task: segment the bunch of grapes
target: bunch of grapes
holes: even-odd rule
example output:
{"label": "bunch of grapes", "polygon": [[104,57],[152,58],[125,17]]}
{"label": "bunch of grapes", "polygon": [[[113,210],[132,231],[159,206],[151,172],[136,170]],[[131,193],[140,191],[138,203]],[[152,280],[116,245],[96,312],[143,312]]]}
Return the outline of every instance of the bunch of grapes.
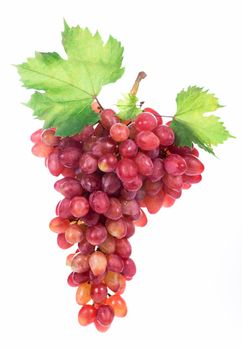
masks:
{"label": "bunch of grapes", "polygon": [[[53,176],[64,176],[55,183],[54,188],[64,197],[56,206],[56,217],[50,221],[50,229],[57,234],[57,243],[62,250],[76,245],[74,253],[67,256],[67,263],[72,271],[68,278],[68,284],[73,287],[77,287],[76,300],[81,307],[78,317],[79,323],[84,326],[94,322],[97,329],[103,332],[109,328],[115,316],[124,317],[127,312],[127,306],[121,294],[125,291],[126,282],[132,279],[136,272],[135,262],[130,258],[132,250],[129,240],[135,232],[135,226],[143,227],[147,224],[146,210],[151,214],[157,213],[163,207],[169,207],[181,196],[182,191],[201,181],[204,167],[198,158],[199,154],[196,148],[174,146],[174,133],[169,122],[164,125],[161,115],[147,107],[134,121],[121,121],[113,110],[109,109],[100,110],[100,121],[94,126],[88,125],[79,134],[69,137],[59,137],[55,135],[55,129],[37,130],[30,138],[35,143],[32,149],[34,155],[45,158],[45,164]],[[95,102],[92,107],[97,111],[98,106]]]}

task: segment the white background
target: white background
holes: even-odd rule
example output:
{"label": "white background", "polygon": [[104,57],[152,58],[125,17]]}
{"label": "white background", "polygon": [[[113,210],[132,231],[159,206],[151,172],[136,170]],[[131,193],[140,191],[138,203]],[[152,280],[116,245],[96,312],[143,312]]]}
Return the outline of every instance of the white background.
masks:
{"label": "white background", "polygon": [[[0,244],[1,288],[0,308],[1,330],[0,347],[5,350],[14,349],[95,349],[118,349],[147,347],[166,350],[175,349],[234,349],[242,349],[242,293],[241,146],[241,61],[241,37],[242,29],[240,1],[153,1],[80,1],[26,1],[9,0],[0,4],[1,46],[0,55],[1,173],[0,191],[1,215],[1,239]],[[32,118],[31,111],[22,105],[29,97],[29,92],[21,88],[15,68],[11,64],[21,63],[36,51],[57,51],[62,53],[60,32],[63,28],[63,16],[72,25],[88,26],[93,32],[97,27],[105,38],[110,34],[122,41],[125,48],[124,64],[127,72],[120,81],[103,89],[100,99],[105,106],[113,106],[120,94],[129,90],[138,71],[143,69],[148,76],[141,86],[139,98],[165,115],[175,113],[175,97],[177,92],[191,84],[205,87],[216,93],[225,108],[219,112],[229,130],[238,137],[217,148],[217,158],[201,152],[201,158],[206,166],[203,181],[185,193],[175,206],[149,218],[149,224],[146,228],[137,230],[136,236],[132,238],[133,255],[138,267],[137,275],[128,285],[124,295],[130,311],[125,319],[116,319],[108,333],[100,334],[93,327],[81,328],[77,321],[78,308],[75,302],[75,291],[65,283],[69,271],[65,264],[66,252],[57,248],[55,235],[48,231],[48,222],[54,215],[54,208],[60,197],[53,189],[54,179],[44,167],[43,161],[31,156],[29,135],[42,124]]]}

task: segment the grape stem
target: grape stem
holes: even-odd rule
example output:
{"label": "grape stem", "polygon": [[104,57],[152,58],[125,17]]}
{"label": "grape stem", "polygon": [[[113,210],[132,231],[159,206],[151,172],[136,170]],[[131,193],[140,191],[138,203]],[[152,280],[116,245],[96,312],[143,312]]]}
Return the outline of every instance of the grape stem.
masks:
{"label": "grape stem", "polygon": [[104,109],[97,97],[96,95],[94,98],[95,100],[98,104],[101,111],[104,110]]}
{"label": "grape stem", "polygon": [[147,76],[145,72],[141,71],[142,72],[139,72],[132,88],[130,92],[130,95],[136,96],[137,92],[138,92],[139,85],[141,81],[142,80]]}

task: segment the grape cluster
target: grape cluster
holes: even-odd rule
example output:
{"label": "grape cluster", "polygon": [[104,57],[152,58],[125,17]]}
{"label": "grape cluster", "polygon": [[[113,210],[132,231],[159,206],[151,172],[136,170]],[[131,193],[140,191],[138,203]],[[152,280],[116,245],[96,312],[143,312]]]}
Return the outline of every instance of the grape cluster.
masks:
{"label": "grape cluster", "polygon": [[131,280],[136,272],[135,262],[130,258],[132,250],[129,239],[135,232],[135,226],[143,227],[147,224],[146,209],[153,215],[163,207],[169,207],[181,196],[182,190],[190,188],[192,184],[200,182],[204,166],[199,160],[197,148],[177,147],[174,143],[175,136],[169,122],[164,125],[161,116],[151,108],[147,108],[133,121],[122,122],[113,110],[107,109],[100,111],[100,121],[94,126],[88,125],[79,134],[69,137],[57,137],[54,129],[37,130],[30,138],[35,143],[32,149],[34,155],[45,158],[45,164],[53,176],[64,176],[55,183],[54,188],[64,197],[56,206],[56,217],[50,221],[50,229],[57,234],[57,242],[60,248],[66,249],[76,245],[75,252],[67,256],[67,262],[72,271],[68,278],[68,285],[77,287],[76,300],[81,307],[78,317],[79,323],[84,326],[94,322],[97,329],[103,332],[109,328],[114,316],[123,317],[127,314],[127,306],[121,295],[125,291],[126,281]]}

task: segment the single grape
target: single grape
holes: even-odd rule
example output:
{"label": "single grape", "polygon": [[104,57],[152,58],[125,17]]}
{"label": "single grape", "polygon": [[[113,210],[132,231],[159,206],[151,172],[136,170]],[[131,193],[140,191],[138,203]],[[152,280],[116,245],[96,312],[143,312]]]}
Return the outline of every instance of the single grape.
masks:
{"label": "single grape", "polygon": [[165,125],[159,125],[154,131],[154,132],[159,139],[161,146],[169,146],[173,144],[174,142],[175,136],[173,131],[172,128],[169,127]]}
{"label": "single grape", "polygon": [[183,176],[177,175],[179,176],[175,176],[167,174],[163,177],[163,181],[166,186],[174,190],[180,190],[182,187],[183,182],[182,177]]}
{"label": "single grape", "polygon": [[80,196],[82,193],[82,189],[81,185],[78,180],[75,179],[71,177],[66,177],[62,179],[57,181],[54,186],[55,190],[62,194],[65,197],[69,199],[73,198],[75,196]]}
{"label": "single grape", "polygon": [[95,247],[86,240],[82,240],[82,241],[78,243],[78,248],[79,252],[83,255],[88,255],[92,253],[93,251],[94,253]]}
{"label": "single grape", "polygon": [[59,156],[59,152],[58,150],[54,150],[54,151],[50,153],[47,159],[47,161],[46,163],[48,168],[50,172],[53,176],[59,176],[63,170],[64,168],[64,167],[60,162]]}
{"label": "single grape", "polygon": [[84,197],[80,196],[75,196],[77,197],[72,198],[70,204],[70,211],[73,216],[77,218],[83,217],[83,216],[87,215],[87,214],[89,210],[89,204],[88,200]]}
{"label": "single grape", "polygon": [[122,157],[127,158],[134,158],[136,155],[138,151],[138,147],[136,143],[131,139],[128,139],[120,143],[119,148],[119,152]]}
{"label": "single grape", "polygon": [[86,240],[91,244],[94,246],[97,245],[99,245],[105,241],[107,237],[107,232],[106,227],[100,224],[97,224],[97,225],[90,227],[89,226],[86,232]]}
{"label": "single grape", "polygon": [[108,294],[107,286],[103,283],[99,283],[101,284],[95,284],[91,286],[91,292],[90,290],[91,298],[92,298],[94,302],[99,304],[104,303],[107,297],[107,292]]}
{"label": "single grape", "polygon": [[154,130],[157,126],[157,120],[153,114],[144,112],[144,113],[139,114],[136,118],[134,124],[135,122],[135,126],[138,131],[150,131]]}
{"label": "single grape", "polygon": [[157,120],[157,123],[158,127],[160,124],[161,126],[163,122],[162,117],[159,113],[154,110],[154,109],[148,107],[144,109],[144,112],[150,113],[154,115],[155,116]]}
{"label": "single grape", "polygon": [[155,149],[159,146],[160,142],[158,137],[151,131],[142,131],[138,133],[136,137],[136,142],[140,149],[147,151]]}
{"label": "single grape", "polygon": [[83,240],[84,239],[84,235],[83,231],[80,226],[76,224],[71,224],[73,225],[69,225],[69,226],[65,232],[65,237],[66,241],[70,243],[70,244],[74,244],[79,242]]}
{"label": "single grape", "polygon": [[[139,218],[135,221],[134,222],[135,226],[142,227],[146,226],[147,222],[147,217],[143,210],[141,208],[141,214]],[[126,237],[128,238],[130,237],[127,237],[127,234]]]}
{"label": "single grape", "polygon": [[116,174],[112,173],[107,173],[102,176],[102,190],[107,193],[107,194],[112,195],[118,192],[121,187],[121,183],[119,179]]}
{"label": "single grape", "polygon": [[99,174],[95,173],[93,174],[83,174],[80,178],[81,185],[83,189],[89,192],[93,192],[99,190],[101,187],[101,178]]}
{"label": "single grape", "polygon": [[180,175],[184,174],[187,168],[186,162],[180,155],[176,154],[170,154],[164,161],[164,167],[167,173],[174,176]]}
{"label": "single grape", "polygon": [[122,297],[121,297],[118,293],[113,295],[107,299],[106,304],[110,306],[113,310],[114,311],[114,315],[118,317],[125,317],[127,314],[127,307],[126,303]]}
{"label": "single grape", "polygon": [[110,200],[110,204],[109,209],[105,212],[105,216],[108,218],[113,220],[117,220],[121,218],[122,216],[122,207],[120,202],[117,198],[113,197],[108,200]]}
{"label": "single grape", "polygon": [[115,114],[117,114],[111,109],[105,109],[101,112],[100,116],[100,120],[103,127],[108,130],[110,129],[112,125],[119,122],[119,120],[116,116]]}
{"label": "single grape", "polygon": [[116,168],[116,172],[121,181],[127,182],[132,180],[137,174],[138,173],[138,169],[136,164],[133,160],[126,158],[124,158],[120,160],[119,161]]}
{"label": "single grape", "polygon": [[87,255],[83,255],[79,253],[75,255],[72,261],[71,267],[73,272],[82,273],[87,272],[89,269],[89,265],[88,260],[89,262],[89,256]]}
{"label": "single grape", "polygon": [[64,233],[69,226],[69,221],[68,219],[64,219],[60,217],[55,217],[50,221],[49,226],[50,230],[56,233]]}
{"label": "single grape", "polygon": [[153,182],[159,181],[165,174],[164,163],[164,161],[162,159],[158,158],[153,161],[153,171],[151,175],[150,174],[149,179]]}
{"label": "single grape", "polygon": [[131,246],[129,242],[126,238],[121,238],[123,239],[117,239],[116,242],[116,247],[115,251],[120,257],[128,259],[132,252],[132,250]]}
{"label": "single grape", "polygon": [[45,144],[49,146],[57,146],[60,140],[60,137],[56,136],[55,135],[55,129],[47,129],[43,131],[41,137],[41,141]]}
{"label": "single grape", "polygon": [[103,172],[111,172],[115,170],[118,161],[117,159],[114,155],[110,153],[107,153],[105,154],[99,158],[98,163],[98,168]]}
{"label": "single grape", "polygon": [[193,155],[187,155],[185,156],[184,157],[185,162],[186,160],[187,168],[185,174],[190,176],[194,176],[199,175],[204,171],[204,166],[200,160]]}
{"label": "single grape", "polygon": [[80,284],[76,292],[76,300],[77,304],[81,305],[85,305],[86,304],[90,301],[91,297],[91,287],[90,283],[86,283],[88,282]]}
{"label": "single grape", "polygon": [[91,193],[89,197],[89,203],[92,209],[96,212],[100,214],[105,213],[108,209],[110,205],[110,203],[109,198],[105,192],[101,191],[98,191]]}
{"label": "single grape", "polygon": [[100,244],[99,248],[102,252],[106,254],[110,254],[115,252],[116,244],[116,239],[112,236],[108,234],[108,235],[105,241],[101,244]]}
{"label": "single grape", "polygon": [[92,253],[89,258],[89,265],[94,275],[97,276],[102,274],[105,272],[107,265],[107,260],[105,254],[99,251],[96,251]]}
{"label": "single grape", "polygon": [[58,202],[56,209],[56,215],[61,217],[62,218],[66,219],[67,218],[71,218],[72,216],[70,212],[70,199],[65,198],[62,200]]}
{"label": "single grape", "polygon": [[78,320],[81,326],[86,326],[95,321],[97,312],[96,308],[92,305],[84,305],[80,310],[78,314]]}
{"label": "single grape", "polygon": [[116,238],[120,239],[126,236],[127,230],[127,226],[125,220],[124,221],[121,217],[119,220],[109,220],[111,219],[106,220],[106,221],[105,225],[109,234]]}
{"label": "single grape", "polygon": [[139,173],[142,175],[147,176],[151,176],[153,172],[153,163],[151,159],[145,154],[141,152],[139,152],[135,158],[135,162],[138,168]]}
{"label": "single grape", "polygon": [[116,254],[109,254],[107,257],[107,269],[110,271],[118,272],[120,273],[122,272],[124,267],[124,263],[121,257]]}
{"label": "single grape", "polygon": [[79,157],[80,159],[81,152],[80,148],[70,146],[61,150],[61,152],[59,158],[62,165],[69,168],[74,168],[78,167]]}
{"label": "single grape", "polygon": [[70,248],[73,244],[67,241],[65,237],[65,234],[63,233],[59,233],[57,237],[57,242],[58,246],[62,249],[66,249]]}
{"label": "single grape", "polygon": [[98,167],[96,158],[94,158],[91,154],[87,153],[84,153],[81,157],[79,161],[79,167],[81,172],[85,174],[90,174],[94,173],[97,169],[97,167]]}
{"label": "single grape", "polygon": [[104,326],[109,326],[112,322],[114,317],[114,313],[112,308],[108,305],[101,305],[98,309],[97,313],[96,318],[99,323]]}
{"label": "single grape", "polygon": [[42,136],[43,129],[39,129],[37,130],[33,133],[32,133],[30,138],[33,143],[37,143],[41,142],[41,134]]}
{"label": "single grape", "polygon": [[32,148],[32,154],[38,157],[42,157],[44,158],[49,156],[53,150],[53,147],[49,146],[46,145],[41,142],[39,142],[35,144],[34,145]]}
{"label": "single grape", "polygon": [[124,220],[126,222],[127,232],[125,237],[128,238],[129,238],[134,235],[135,231],[135,228],[133,220],[132,220],[127,217],[125,217]]}
{"label": "single grape", "polygon": [[122,273],[126,279],[127,280],[131,280],[136,273],[136,266],[134,262],[131,258],[130,258],[122,260],[124,264],[123,268]]}
{"label": "single grape", "polygon": [[124,292],[126,285],[126,281],[124,276],[119,273],[111,271],[108,271],[105,277],[105,283],[109,289],[110,289],[114,292],[117,292],[121,294]]}
{"label": "single grape", "polygon": [[112,125],[110,129],[110,135],[114,141],[119,142],[120,142],[124,141],[128,139],[129,135],[130,132],[128,127],[125,124],[121,123],[116,123]]}

